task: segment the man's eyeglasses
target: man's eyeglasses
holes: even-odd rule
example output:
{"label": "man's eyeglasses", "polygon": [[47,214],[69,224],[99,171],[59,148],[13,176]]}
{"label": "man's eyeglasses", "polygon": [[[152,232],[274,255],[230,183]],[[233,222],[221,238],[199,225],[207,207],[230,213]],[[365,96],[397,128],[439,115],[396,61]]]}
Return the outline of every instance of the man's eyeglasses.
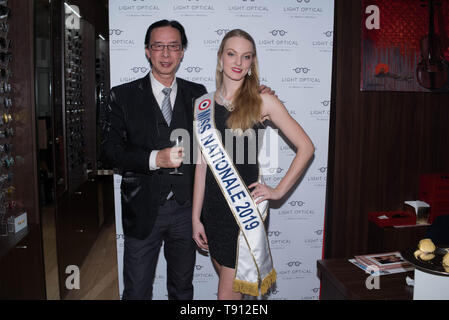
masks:
{"label": "man's eyeglasses", "polygon": [[168,50],[169,51],[180,51],[182,48],[181,44],[170,44],[166,45],[162,44],[151,44],[150,46],[151,50],[156,51],[163,51],[166,47]]}

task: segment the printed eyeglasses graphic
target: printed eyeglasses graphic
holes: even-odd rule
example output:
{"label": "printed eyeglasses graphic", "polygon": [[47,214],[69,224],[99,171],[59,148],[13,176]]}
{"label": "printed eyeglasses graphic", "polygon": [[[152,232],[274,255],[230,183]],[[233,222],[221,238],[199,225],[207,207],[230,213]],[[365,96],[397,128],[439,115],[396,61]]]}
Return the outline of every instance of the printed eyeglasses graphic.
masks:
{"label": "printed eyeglasses graphic", "polygon": [[215,32],[219,35],[221,35],[225,34],[231,30],[229,29],[218,29],[213,32]]}
{"label": "printed eyeglasses graphic", "polygon": [[278,30],[274,29],[274,30],[268,32],[270,33],[274,36],[278,35],[279,34],[280,36],[284,36],[287,32],[288,33],[287,31],[283,30]]}
{"label": "printed eyeglasses graphic", "polygon": [[129,69],[131,70],[135,73],[138,73],[139,71],[143,73],[147,72],[149,69],[146,67],[134,67]]}
{"label": "printed eyeglasses graphic", "polygon": [[121,35],[124,31],[119,29],[110,29],[109,31],[109,35],[113,35],[113,34],[117,35]]}
{"label": "printed eyeglasses graphic", "polygon": [[310,0],[295,0],[299,3],[303,3],[301,2],[308,3],[310,2]]}
{"label": "printed eyeglasses graphic", "polygon": [[194,67],[190,66],[192,67],[186,67],[185,69],[188,73],[192,73],[194,70],[197,74],[198,73],[204,68],[198,67]]}
{"label": "printed eyeglasses graphic", "polygon": [[297,73],[304,73],[304,74],[308,73],[311,69],[306,67],[297,67],[291,70],[295,71]]}
{"label": "printed eyeglasses graphic", "polygon": [[300,266],[302,263],[299,261],[289,261],[291,262],[287,262],[286,265],[288,265],[290,267],[296,266]]}
{"label": "printed eyeglasses graphic", "polygon": [[304,201],[298,200],[293,200],[287,203],[291,204],[289,205],[292,206],[300,206],[300,207],[304,205],[305,203]]}
{"label": "printed eyeglasses graphic", "polygon": [[284,169],[282,168],[277,167],[279,168],[270,168],[269,167],[268,172],[272,174],[276,173],[280,173],[283,172]]}
{"label": "printed eyeglasses graphic", "polygon": [[164,44],[156,43],[150,45],[151,50],[156,51],[162,51],[166,49],[167,47],[168,51],[180,51],[182,47],[181,44]]}

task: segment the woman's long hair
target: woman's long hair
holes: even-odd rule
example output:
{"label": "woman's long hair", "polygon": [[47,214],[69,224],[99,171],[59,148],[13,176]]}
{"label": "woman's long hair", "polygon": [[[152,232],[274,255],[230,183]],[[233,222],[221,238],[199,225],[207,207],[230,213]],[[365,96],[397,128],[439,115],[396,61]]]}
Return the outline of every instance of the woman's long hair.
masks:
{"label": "woman's long hair", "polygon": [[228,127],[235,130],[240,129],[244,131],[252,127],[261,121],[261,106],[262,100],[259,93],[259,71],[258,67],[255,42],[251,36],[246,32],[240,29],[235,29],[228,32],[223,39],[217,54],[216,83],[217,90],[221,87],[223,80],[223,73],[220,67],[221,65],[221,59],[226,41],[233,37],[241,37],[251,42],[253,46],[253,58],[251,68],[251,76],[247,75],[239,89],[236,93],[232,102],[234,107],[234,109],[229,116],[227,124]]}

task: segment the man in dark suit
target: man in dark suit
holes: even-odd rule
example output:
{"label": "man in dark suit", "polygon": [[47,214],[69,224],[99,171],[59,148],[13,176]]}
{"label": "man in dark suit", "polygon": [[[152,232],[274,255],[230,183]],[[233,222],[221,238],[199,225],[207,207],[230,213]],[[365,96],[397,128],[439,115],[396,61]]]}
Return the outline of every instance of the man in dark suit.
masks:
{"label": "man in dark suit", "polygon": [[[187,40],[183,26],[175,21],[162,20],[152,24],[148,29],[145,39],[145,53],[152,67],[151,72],[143,78],[112,88],[108,105],[103,115],[103,149],[105,156],[122,175],[121,192],[123,230],[125,235],[124,246],[124,286],[123,299],[151,299],[153,283],[160,248],[164,240],[164,253],[167,264],[167,287],[169,299],[193,299],[193,274],[195,261],[196,247],[192,238],[191,212],[194,172],[193,158],[183,162],[181,148],[172,147],[170,136],[175,129],[185,129],[190,135],[190,144],[183,147],[192,149],[193,101],[207,92],[203,85],[176,78],[175,74],[182,60],[187,44]],[[183,175],[169,175],[170,171],[177,167]]]}

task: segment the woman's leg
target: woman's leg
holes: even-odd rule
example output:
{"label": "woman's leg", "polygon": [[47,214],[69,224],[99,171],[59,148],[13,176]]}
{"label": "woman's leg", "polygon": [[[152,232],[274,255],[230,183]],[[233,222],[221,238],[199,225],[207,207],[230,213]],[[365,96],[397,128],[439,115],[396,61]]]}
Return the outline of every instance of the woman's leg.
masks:
{"label": "woman's leg", "polygon": [[218,296],[218,300],[242,300],[242,294],[238,292],[233,291],[232,287],[235,273],[235,269],[220,265],[216,260],[212,258],[213,264],[219,275]]}

